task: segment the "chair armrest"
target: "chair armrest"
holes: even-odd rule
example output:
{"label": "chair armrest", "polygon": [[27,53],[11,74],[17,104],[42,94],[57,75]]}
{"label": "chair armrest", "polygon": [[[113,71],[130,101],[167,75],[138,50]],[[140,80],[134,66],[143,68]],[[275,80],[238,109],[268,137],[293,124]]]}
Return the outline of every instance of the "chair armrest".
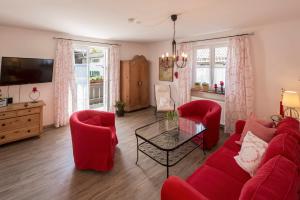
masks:
{"label": "chair armrest", "polygon": [[97,112],[96,114],[101,117],[101,125],[106,126],[115,126],[115,114],[111,112],[95,111]]}
{"label": "chair armrest", "polygon": [[184,181],[178,177],[174,176],[171,176],[165,181],[162,187],[161,194],[161,200],[208,200],[207,198],[195,189],[185,181]]}
{"label": "chair armrest", "polygon": [[241,134],[243,131],[246,121],[244,120],[238,120],[235,125],[235,133]]}

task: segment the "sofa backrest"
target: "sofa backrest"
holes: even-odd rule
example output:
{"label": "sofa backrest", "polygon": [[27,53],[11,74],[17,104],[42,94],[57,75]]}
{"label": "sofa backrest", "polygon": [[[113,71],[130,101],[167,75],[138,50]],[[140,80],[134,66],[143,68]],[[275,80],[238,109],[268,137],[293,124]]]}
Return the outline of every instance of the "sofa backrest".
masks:
{"label": "sofa backrest", "polygon": [[289,200],[299,200],[299,192],[298,194],[299,186],[299,167],[294,163],[283,156],[277,155],[270,160],[266,163],[257,171],[256,175],[245,183],[241,191],[239,199],[243,200],[248,199],[256,199]]}

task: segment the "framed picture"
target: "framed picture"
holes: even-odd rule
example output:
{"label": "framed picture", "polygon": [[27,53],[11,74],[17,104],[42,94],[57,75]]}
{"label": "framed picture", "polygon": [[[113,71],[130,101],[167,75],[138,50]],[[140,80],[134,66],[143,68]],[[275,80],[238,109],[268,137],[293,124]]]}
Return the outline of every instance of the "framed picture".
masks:
{"label": "framed picture", "polygon": [[[169,68],[164,67],[164,65],[161,58],[159,58],[159,80],[162,81],[168,81],[173,82],[173,76],[174,62],[172,61],[171,60],[172,64],[171,62],[172,67],[167,67]],[[171,57],[170,60],[172,59]]]}

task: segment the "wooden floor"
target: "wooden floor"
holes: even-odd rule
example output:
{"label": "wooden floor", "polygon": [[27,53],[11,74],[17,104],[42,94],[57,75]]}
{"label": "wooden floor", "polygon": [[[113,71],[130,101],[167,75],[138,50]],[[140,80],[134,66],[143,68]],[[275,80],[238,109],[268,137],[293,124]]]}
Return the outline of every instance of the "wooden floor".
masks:
{"label": "wooden floor", "polygon": [[[78,200],[76,199],[127,200],[141,199],[146,200],[159,200],[161,187],[166,177],[166,168],[158,164],[144,155],[140,154],[139,165],[135,165],[136,157],[136,139],[134,133],[135,129],[147,123],[155,120],[152,109],[144,110],[128,114],[123,118],[118,118],[116,122],[119,141],[116,152],[115,161],[115,165],[112,171],[108,172],[79,171],[74,168],[71,140],[69,127],[66,127],[45,131],[41,138],[35,138],[2,146],[0,148],[0,199],[5,200],[16,199],[20,200],[24,199],[37,200]],[[170,174],[179,176],[186,179],[195,169],[199,167],[205,158],[201,150],[197,149],[178,164],[170,169]],[[221,139],[218,145],[222,144],[226,137],[221,130]]]}

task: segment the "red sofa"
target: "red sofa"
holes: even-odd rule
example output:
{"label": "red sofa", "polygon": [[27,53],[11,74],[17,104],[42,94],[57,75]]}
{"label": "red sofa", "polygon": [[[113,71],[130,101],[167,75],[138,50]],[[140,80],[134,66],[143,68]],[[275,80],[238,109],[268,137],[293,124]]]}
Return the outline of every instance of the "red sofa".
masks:
{"label": "red sofa", "polygon": [[178,107],[178,112],[180,117],[191,119],[195,121],[203,123],[206,127],[207,129],[202,135],[204,136],[205,140],[204,148],[209,149],[216,145],[219,139],[220,117],[221,119],[221,106],[218,104],[212,101],[206,100],[195,100]]}
{"label": "red sofa", "polygon": [[292,200],[300,200],[300,178],[299,174],[300,160],[300,142],[299,121],[290,118],[286,118],[278,126],[275,137],[270,142],[262,160],[261,164],[256,174],[252,177],[246,172],[238,166],[233,157],[239,153],[240,146],[234,142],[239,140],[246,121],[238,121],[236,124],[236,131],[224,144],[221,148],[208,157],[204,164],[199,168],[185,181],[178,177],[174,176],[169,177],[164,183],[161,192],[161,200],[205,200],[207,199],[212,200],[259,199],[267,200],[270,199],[275,200],[279,199]]}
{"label": "red sofa", "polygon": [[73,148],[73,153],[75,165],[77,169],[89,169],[99,171],[106,171],[112,169],[113,165],[114,155],[115,151],[115,147],[118,142],[115,126],[115,116],[113,113],[97,111],[93,110],[83,110],[85,111],[74,112],[70,118],[70,123],[72,140]]}

